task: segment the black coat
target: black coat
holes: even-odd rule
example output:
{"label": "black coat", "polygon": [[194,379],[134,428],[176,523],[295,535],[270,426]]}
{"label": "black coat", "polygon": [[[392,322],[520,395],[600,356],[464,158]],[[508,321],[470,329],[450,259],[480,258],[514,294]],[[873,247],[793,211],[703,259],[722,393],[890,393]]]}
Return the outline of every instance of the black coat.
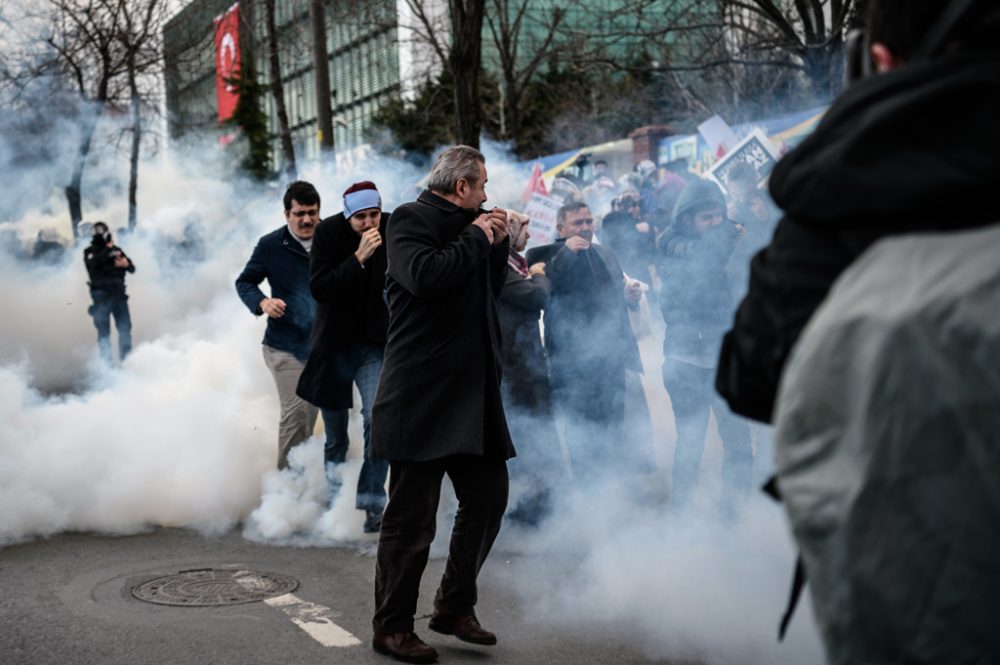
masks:
{"label": "black coat", "polygon": [[565,247],[563,240],[528,251],[528,264],[544,262],[552,287],[552,294],[544,316],[544,339],[550,367],[550,383],[554,399],[572,417],[608,426],[619,426],[625,416],[626,369],[642,372],[642,367],[635,338],[629,320],[624,294],[624,275],[612,250],[596,244],[575,254]]}
{"label": "black coat", "polygon": [[635,338],[629,320],[624,294],[624,276],[614,252],[605,246],[596,244],[575,254],[565,247],[565,239],[559,239],[554,243],[529,250],[526,257],[529,265],[541,262],[546,264],[546,273],[551,282],[552,292],[549,305],[544,314],[545,344],[554,378],[568,365],[591,362],[598,357],[619,367],[641,372],[642,367]]}
{"label": "black coat", "polygon": [[315,319],[310,339],[310,354],[299,380],[297,395],[320,408],[340,409],[353,407],[354,356],[365,346],[384,346],[388,322],[388,312],[383,295],[386,269],[385,230],[389,215],[383,212],[380,227],[383,243],[362,266],[353,255],[360,245],[360,237],[352,228],[341,212],[317,224],[310,255],[310,291],[317,303]]}
{"label": "black coat", "polygon": [[[104,290],[124,293],[125,287],[125,273],[135,273],[135,267],[130,258],[116,245],[108,246],[102,239],[93,241],[84,251],[84,259],[89,279],[89,285],[92,290]],[[125,257],[129,265],[125,268],[119,268],[114,265],[115,259],[119,256]]]}
{"label": "black coat", "polygon": [[996,193],[1000,167],[1000,56],[981,53],[910,64],[856,83],[835,102],[813,134],[778,164],[770,179],[770,191],[775,202],[785,213],[769,245],[752,260],[748,293],[739,308],[732,330],[725,337],[718,366],[717,387],[735,412],[763,421],[770,421],[780,376],[793,345],[839,275],[871,244],[882,237],[919,232],[959,230],[996,223],[1000,218],[1000,200]]}
{"label": "black coat", "polygon": [[657,270],[663,284],[659,305],[666,325],[663,348],[664,357],[689,363],[704,368],[714,368],[723,336],[732,322],[732,289],[726,270],[727,263],[739,239],[736,227],[726,221],[707,230],[701,235],[682,222],[675,222],[660,240]]}
{"label": "black coat", "polygon": [[503,390],[508,410],[513,407],[534,415],[551,415],[550,396],[547,359],[542,343],[539,325],[541,313],[548,303],[551,290],[550,282],[545,275],[524,276],[516,270],[509,267],[504,287],[499,300],[499,312],[502,335],[502,354],[504,371]]}
{"label": "black coat", "polygon": [[492,455],[510,459],[514,454],[500,395],[501,359],[501,334],[496,303],[506,277],[509,241],[492,247],[483,232],[471,224],[478,212],[459,207],[426,190],[415,201],[396,208],[386,228],[389,327],[382,372],[373,409],[371,441],[373,456],[392,461],[428,461],[455,454]]}

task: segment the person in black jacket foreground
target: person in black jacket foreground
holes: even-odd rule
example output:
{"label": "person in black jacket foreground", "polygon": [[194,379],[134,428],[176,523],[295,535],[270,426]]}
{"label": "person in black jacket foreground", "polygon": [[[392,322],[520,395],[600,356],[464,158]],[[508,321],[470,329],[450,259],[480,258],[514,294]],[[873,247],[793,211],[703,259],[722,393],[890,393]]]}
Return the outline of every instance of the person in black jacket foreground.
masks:
{"label": "person in black jacket foreground", "polygon": [[930,44],[950,4],[947,0],[876,0],[871,4],[867,35],[877,74],[856,82],[837,99],[813,133],[777,165],[769,181],[772,198],[784,214],[769,245],[753,258],[748,292],[739,307],[732,329],[724,336],[715,384],[735,412],[763,422],[771,421],[778,382],[793,345],[838,276],[877,239],[895,235],[968,229],[1000,221],[1000,199],[995,192],[1000,176],[1000,29],[995,2],[976,1],[941,44]]}
{"label": "person in black jacket foreground", "polygon": [[124,362],[132,346],[130,313],[127,302],[128,298],[125,287],[125,273],[135,273],[135,267],[131,260],[113,241],[112,235],[104,222],[95,222],[91,245],[84,250],[85,265],[88,272],[92,304],[88,311],[97,329],[100,355],[109,365],[113,362],[110,338],[110,323],[113,315],[118,334],[120,362]]}
{"label": "person in black jacket foreground", "polygon": [[383,212],[381,198],[373,182],[363,180],[345,190],[343,212],[326,219],[317,226],[310,256],[310,291],[318,304],[310,341],[311,351],[298,382],[297,395],[324,410],[326,426],[332,429],[327,436],[324,456],[333,497],[342,483],[337,467],[344,462],[349,445],[347,434],[348,409],[353,406],[353,384],[357,384],[362,402],[364,458],[358,481],[356,508],[366,511],[365,533],[378,532],[386,499],[384,487],[389,463],[370,455],[371,410],[381,370],[388,322],[388,313],[383,294],[386,269],[386,255],[383,239],[388,214]]}
{"label": "person in black jacket foreground", "polygon": [[501,399],[501,336],[496,304],[506,278],[509,244],[505,211],[482,212],[487,176],[483,154],[469,146],[455,146],[444,151],[438,158],[417,201],[397,207],[388,222],[386,232],[389,321],[383,368],[372,414],[372,453],[390,462],[389,496],[382,522],[376,560],[373,649],[407,662],[428,663],[437,659],[437,653],[413,632],[420,582],[435,533],[437,510],[443,476],[448,474],[459,502],[446,569],[434,600],[434,612],[428,628],[476,644],[495,645],[496,636],[479,625],[473,609],[477,601],[477,576],[499,531],[507,501],[508,483],[506,460],[515,456]]}
{"label": "person in black jacket foreground", "polygon": [[718,186],[709,180],[696,180],[686,185],[675,206],[672,225],[660,239],[658,273],[663,281],[660,307],[666,326],[663,347],[663,383],[669,394],[675,417],[677,436],[673,465],[671,496],[673,504],[679,508],[687,505],[696,489],[710,411],[714,413],[724,450],[722,474],[722,507],[724,515],[733,516],[749,492],[753,459],[748,424],[744,419],[734,416],[713,391],[713,380],[716,359],[723,334],[731,319],[732,297],[726,266],[740,238],[738,228],[725,217],[726,201]]}

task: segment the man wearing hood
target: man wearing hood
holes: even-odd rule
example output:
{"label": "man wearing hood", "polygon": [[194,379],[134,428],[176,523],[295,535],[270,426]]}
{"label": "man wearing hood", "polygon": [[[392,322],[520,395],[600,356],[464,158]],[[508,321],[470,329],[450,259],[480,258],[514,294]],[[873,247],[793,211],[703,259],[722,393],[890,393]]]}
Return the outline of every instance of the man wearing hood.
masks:
{"label": "man wearing hood", "polygon": [[771,420],[779,378],[793,345],[838,276],[875,241],[886,236],[968,229],[1000,221],[1000,207],[995,190],[1000,178],[1000,133],[996,120],[1000,115],[1000,12],[992,1],[973,2],[947,35],[938,35],[947,11],[955,8],[946,0],[873,0],[866,34],[872,63],[877,74],[852,84],[833,104],[813,134],[779,163],[769,179],[772,198],[784,213],[770,244],[753,258],[748,292],[739,308],[731,331],[724,336],[715,385],[736,412],[766,423]]}
{"label": "man wearing hood", "polygon": [[[990,273],[990,247],[1000,215],[995,189],[1000,175],[1000,10],[995,0],[871,0],[865,52],[877,73],[854,84],[835,102],[814,134],[780,163],[770,178],[771,195],[785,213],[770,244],[753,259],[749,289],[722,349],[716,386],[736,410],[764,421],[776,417],[777,482],[800,553],[791,607],[804,579],[810,579],[813,609],[830,665],[865,663],[1000,663],[1000,643],[994,622],[998,611],[997,526],[999,475],[995,418],[997,403],[996,387],[995,276]],[[781,380],[781,397],[775,410],[775,389]]]}
{"label": "man wearing hood", "polygon": [[710,411],[714,414],[724,449],[722,472],[722,506],[724,515],[734,517],[749,492],[753,459],[747,422],[734,415],[714,393],[712,383],[719,345],[731,318],[731,290],[726,271],[726,265],[740,236],[740,231],[726,216],[726,201],[719,187],[712,181],[699,179],[688,184],[682,192],[674,209],[672,225],[660,239],[658,272],[664,282],[660,305],[665,324],[663,382],[669,394],[675,417],[677,434],[672,475],[671,501],[678,509],[688,505],[696,489]]}

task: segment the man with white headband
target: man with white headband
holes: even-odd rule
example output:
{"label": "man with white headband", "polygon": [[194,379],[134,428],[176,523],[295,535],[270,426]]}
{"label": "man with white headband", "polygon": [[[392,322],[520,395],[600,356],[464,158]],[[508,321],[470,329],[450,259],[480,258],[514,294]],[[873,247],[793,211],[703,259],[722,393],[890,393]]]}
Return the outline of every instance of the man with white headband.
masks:
{"label": "man with white headband", "polygon": [[326,219],[317,226],[311,255],[310,290],[318,304],[311,339],[310,355],[299,381],[297,392],[299,396],[340,420],[331,427],[325,447],[326,471],[331,484],[331,496],[335,496],[343,481],[341,473],[349,446],[347,431],[348,409],[353,406],[353,385],[357,385],[361,397],[364,439],[364,460],[358,481],[356,508],[366,511],[365,533],[379,532],[386,500],[385,485],[389,462],[373,458],[370,453],[371,410],[381,370],[388,322],[388,313],[383,294],[387,266],[383,235],[388,213],[382,212],[381,198],[374,183],[364,180],[345,190],[343,212]]}

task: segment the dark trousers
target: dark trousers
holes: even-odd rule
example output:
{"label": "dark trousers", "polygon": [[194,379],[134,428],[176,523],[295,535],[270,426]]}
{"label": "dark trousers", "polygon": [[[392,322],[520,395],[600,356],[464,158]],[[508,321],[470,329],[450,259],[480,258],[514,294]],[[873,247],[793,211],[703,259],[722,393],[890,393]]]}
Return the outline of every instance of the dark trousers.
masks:
{"label": "dark trousers", "polygon": [[586,361],[576,358],[560,358],[551,359],[552,387],[557,414],[561,420],[575,484],[589,485],[619,471],[623,462],[622,443],[625,409],[625,365],[617,358],[591,358]]}
{"label": "dark trousers", "polygon": [[667,358],[663,366],[663,381],[671,400],[675,416],[677,435],[673,467],[672,501],[677,506],[684,506],[689,502],[696,489],[710,411],[714,414],[723,447],[722,478],[722,506],[724,513],[733,513],[747,499],[751,486],[753,455],[748,422],[730,411],[728,406],[714,391],[715,370]]}
{"label": "dark trousers", "polygon": [[508,496],[508,478],[506,461],[498,457],[456,455],[428,462],[390,462],[389,496],[382,522],[376,562],[374,629],[388,633],[408,632],[413,629],[421,579],[435,534],[437,512],[443,475],[447,474],[453,485],[459,504],[451,539],[446,568],[434,601],[435,612],[448,615],[467,615],[472,613],[477,600],[477,577],[499,531]]}
{"label": "dark trousers", "polygon": [[91,295],[93,303],[89,311],[98,332],[98,340],[100,355],[109,365],[113,362],[110,336],[111,330],[111,318],[113,317],[118,334],[120,362],[124,360],[131,350],[132,345],[130,313],[127,302],[128,298],[123,288],[102,289],[92,288]]}

